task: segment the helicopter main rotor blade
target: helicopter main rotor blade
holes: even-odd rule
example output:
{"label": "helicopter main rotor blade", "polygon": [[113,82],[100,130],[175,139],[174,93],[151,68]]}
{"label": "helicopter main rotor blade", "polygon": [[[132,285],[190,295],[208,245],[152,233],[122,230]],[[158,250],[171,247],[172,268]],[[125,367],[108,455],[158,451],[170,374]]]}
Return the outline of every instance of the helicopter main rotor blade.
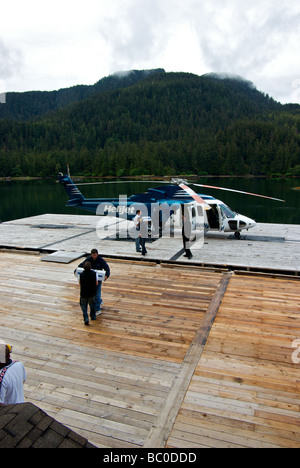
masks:
{"label": "helicopter main rotor blade", "polygon": [[206,210],[211,209],[211,207],[193,190],[188,186],[182,183],[178,185],[180,186],[179,187],[186,191],[196,202],[203,205]]}
{"label": "helicopter main rotor blade", "polygon": [[198,186],[200,187],[209,188],[227,191],[254,196],[268,199],[283,202],[285,202],[285,200],[280,199],[272,197],[264,196],[265,195],[256,194],[248,192],[232,189],[221,187],[207,185],[201,184],[195,184],[193,183],[192,185]]}
{"label": "helicopter main rotor blade", "polygon": [[164,183],[168,184],[170,183],[169,181],[153,180],[125,180],[123,181],[119,181],[101,182],[81,183],[76,184],[76,186],[94,185],[107,184],[133,183],[156,183]]}

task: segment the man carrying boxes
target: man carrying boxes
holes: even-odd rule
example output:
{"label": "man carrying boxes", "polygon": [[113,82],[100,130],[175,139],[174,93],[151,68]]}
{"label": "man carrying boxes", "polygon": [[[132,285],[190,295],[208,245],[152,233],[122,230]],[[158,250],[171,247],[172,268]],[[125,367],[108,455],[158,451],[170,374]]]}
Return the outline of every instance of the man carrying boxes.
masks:
{"label": "man carrying boxes", "polygon": [[95,270],[98,276],[98,282],[96,290],[95,301],[95,306],[96,316],[101,315],[101,306],[103,302],[101,296],[101,289],[102,283],[108,279],[110,275],[110,270],[109,266],[105,260],[99,255],[97,249],[91,249],[91,255],[85,259],[85,261],[81,263],[75,271],[75,274],[77,271],[77,275],[81,273],[84,266],[85,262],[89,262],[91,265],[91,270]]}

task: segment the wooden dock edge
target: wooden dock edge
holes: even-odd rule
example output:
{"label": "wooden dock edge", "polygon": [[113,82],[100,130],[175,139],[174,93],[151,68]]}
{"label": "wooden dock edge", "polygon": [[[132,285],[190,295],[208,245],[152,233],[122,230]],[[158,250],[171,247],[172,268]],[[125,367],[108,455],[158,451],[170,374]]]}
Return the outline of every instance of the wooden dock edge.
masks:
{"label": "wooden dock edge", "polygon": [[[209,263],[199,262],[189,262],[177,260],[160,259],[156,258],[141,258],[125,255],[119,256],[121,255],[105,254],[104,252],[103,256],[111,261],[116,261],[129,262],[135,264],[151,264],[154,266],[159,265],[163,267],[171,268],[171,266],[185,268],[193,268],[222,272],[231,271],[237,274],[261,275],[268,276],[300,279],[299,271],[296,269],[285,269],[283,270],[275,268],[255,267],[247,267],[242,265]],[[0,252],[6,252],[20,254],[39,255],[55,253],[56,250],[32,248],[33,249],[25,248],[9,247],[0,245]],[[90,253],[86,252],[86,257]]]}
{"label": "wooden dock edge", "polygon": [[149,433],[147,440],[145,441],[144,448],[164,448],[169,436],[195,371],[205,346],[208,337],[231,278],[234,272],[228,272],[223,275],[217,290],[212,299],[201,324],[195,335],[182,363],[181,370],[175,378],[172,386],[166,400],[166,405],[160,413],[155,423]]}

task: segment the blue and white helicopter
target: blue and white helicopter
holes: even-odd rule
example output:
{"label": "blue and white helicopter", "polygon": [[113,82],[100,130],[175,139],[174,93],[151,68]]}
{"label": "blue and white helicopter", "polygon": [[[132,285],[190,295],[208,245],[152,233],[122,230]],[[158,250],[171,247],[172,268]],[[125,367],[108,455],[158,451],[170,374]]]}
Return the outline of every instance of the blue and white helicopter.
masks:
{"label": "blue and white helicopter", "polygon": [[[133,220],[136,215],[136,211],[140,209],[144,218],[148,220],[155,232],[162,231],[163,227],[167,224],[179,229],[182,227],[183,214],[188,217],[193,230],[202,229],[206,232],[209,230],[234,233],[235,237],[239,238],[242,230],[248,230],[256,226],[256,222],[252,219],[234,212],[222,201],[211,196],[196,193],[189,185],[187,181],[173,178],[171,182],[162,182],[167,185],[150,188],[145,192],[128,197],[110,198],[85,198],[69,176],[59,173],[58,180],[64,186],[69,198],[66,206],[73,207],[95,213],[101,216],[113,216]],[[230,191],[280,201],[285,201],[279,199],[237,190],[192,183],[196,186]]]}

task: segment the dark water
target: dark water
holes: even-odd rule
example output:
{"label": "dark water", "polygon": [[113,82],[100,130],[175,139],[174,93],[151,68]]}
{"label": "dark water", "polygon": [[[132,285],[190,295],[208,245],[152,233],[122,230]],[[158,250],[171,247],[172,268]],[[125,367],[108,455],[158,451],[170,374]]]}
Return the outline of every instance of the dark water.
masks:
{"label": "dark water", "polygon": [[[300,178],[294,179],[239,178],[202,178],[195,182],[202,184],[219,186],[285,199],[285,203],[278,202],[240,194],[210,189],[192,187],[198,193],[211,195],[223,201],[236,211],[254,219],[258,222],[289,224],[300,224],[300,190],[295,190],[295,187],[300,187]],[[54,180],[34,180],[32,181],[22,181],[0,182],[0,221],[7,221],[46,213],[71,214],[90,214],[87,212],[66,207],[67,196],[62,186]],[[84,196],[95,198],[116,197],[120,194],[129,196],[133,194],[144,192],[149,188],[161,185],[159,181],[149,183],[137,182],[124,182],[116,184],[90,185],[79,187]]]}

